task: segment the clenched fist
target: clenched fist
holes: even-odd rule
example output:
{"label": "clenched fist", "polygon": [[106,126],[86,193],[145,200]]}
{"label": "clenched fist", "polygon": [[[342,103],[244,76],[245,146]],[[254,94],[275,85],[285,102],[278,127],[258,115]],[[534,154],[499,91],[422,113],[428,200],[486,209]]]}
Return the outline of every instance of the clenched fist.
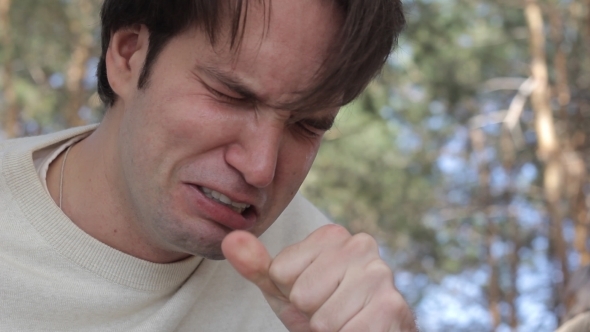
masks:
{"label": "clenched fist", "polygon": [[380,258],[377,243],[371,236],[364,234],[351,235],[345,228],[337,225],[327,225],[310,234],[305,240],[286,248],[272,259],[263,244],[253,235],[244,231],[235,231],[226,236],[222,244],[223,253],[232,266],[244,277],[258,286],[274,311],[290,332],[324,331],[377,332],[405,332],[416,331],[413,315],[401,295],[394,287],[392,272]]}

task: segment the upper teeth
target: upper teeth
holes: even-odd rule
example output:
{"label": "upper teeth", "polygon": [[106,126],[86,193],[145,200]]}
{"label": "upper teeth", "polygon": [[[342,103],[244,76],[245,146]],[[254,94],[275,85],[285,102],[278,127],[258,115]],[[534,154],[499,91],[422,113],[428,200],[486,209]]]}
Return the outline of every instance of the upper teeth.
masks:
{"label": "upper teeth", "polygon": [[238,213],[241,213],[246,209],[250,207],[250,204],[234,202],[226,196],[221,193],[218,192],[205,187],[200,187],[205,195],[206,196],[228,206]]}

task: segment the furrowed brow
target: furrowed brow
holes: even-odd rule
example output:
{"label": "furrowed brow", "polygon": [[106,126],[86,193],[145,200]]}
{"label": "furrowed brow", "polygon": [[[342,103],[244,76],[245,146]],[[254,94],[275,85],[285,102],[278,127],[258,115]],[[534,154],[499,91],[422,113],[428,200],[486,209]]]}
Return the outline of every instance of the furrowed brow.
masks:
{"label": "furrowed brow", "polygon": [[[230,72],[206,65],[197,65],[197,70],[202,73],[226,86],[229,89],[252,102],[267,106],[274,109],[288,110],[297,113],[313,113],[319,111],[314,105],[308,105],[300,100],[289,102],[275,104],[271,104],[249,88],[238,78]],[[322,127],[327,127],[329,130],[335,120],[333,118],[323,121]],[[305,95],[303,92],[299,95]],[[318,124],[322,122],[321,120]]]}
{"label": "furrowed brow", "polygon": [[298,101],[282,103],[271,104],[249,88],[241,80],[231,73],[211,66],[201,65],[197,65],[196,70],[219,82],[234,92],[253,102],[268,106],[268,107],[276,109],[288,110],[297,112],[301,110],[296,109],[299,105]]}
{"label": "furrowed brow", "polygon": [[201,72],[225,85],[229,89],[242,96],[246,99],[256,102],[261,102],[261,98],[254,92],[249,89],[246,85],[242,83],[239,79],[232,77],[230,73],[227,73],[215,68],[207,66],[197,66],[197,69]]}

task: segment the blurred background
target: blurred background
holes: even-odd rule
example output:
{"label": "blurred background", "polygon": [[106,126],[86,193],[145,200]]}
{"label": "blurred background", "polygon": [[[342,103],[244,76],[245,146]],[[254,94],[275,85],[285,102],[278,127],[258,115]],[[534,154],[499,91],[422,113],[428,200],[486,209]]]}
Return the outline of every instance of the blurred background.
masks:
{"label": "blurred background", "polygon": [[[343,110],[334,129],[328,132],[316,162],[301,191],[335,221],[348,227],[353,232],[369,232],[381,240],[383,256],[396,272],[396,284],[414,308],[422,331],[554,331],[572,304],[572,292],[565,287],[575,270],[590,263],[588,244],[590,192],[588,179],[590,136],[590,0],[405,0],[408,25],[384,71],[358,100]],[[95,69],[99,52],[99,0],[0,0],[0,139],[45,133],[72,126],[100,121],[103,108],[96,93]]]}

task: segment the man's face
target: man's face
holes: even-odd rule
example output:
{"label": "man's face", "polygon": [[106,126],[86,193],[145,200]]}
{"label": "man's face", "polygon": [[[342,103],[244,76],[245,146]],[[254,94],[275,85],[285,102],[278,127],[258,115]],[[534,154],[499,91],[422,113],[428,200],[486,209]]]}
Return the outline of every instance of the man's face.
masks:
{"label": "man's face", "polygon": [[338,26],[338,12],[323,1],[313,0],[273,0],[269,26],[262,8],[257,2],[251,1],[244,37],[238,52],[230,50],[228,41],[222,38],[213,47],[203,31],[192,29],[171,40],[152,67],[149,83],[145,88],[119,97],[122,112],[118,142],[123,195],[145,237],[161,250],[201,255],[210,258],[221,258],[220,242],[232,229],[245,229],[259,236],[267,229],[290,202],[307,174],[318,150],[322,135],[337,113],[337,108],[301,114],[280,106],[297,100],[300,95],[314,84],[314,76],[325,58],[328,46]]}

